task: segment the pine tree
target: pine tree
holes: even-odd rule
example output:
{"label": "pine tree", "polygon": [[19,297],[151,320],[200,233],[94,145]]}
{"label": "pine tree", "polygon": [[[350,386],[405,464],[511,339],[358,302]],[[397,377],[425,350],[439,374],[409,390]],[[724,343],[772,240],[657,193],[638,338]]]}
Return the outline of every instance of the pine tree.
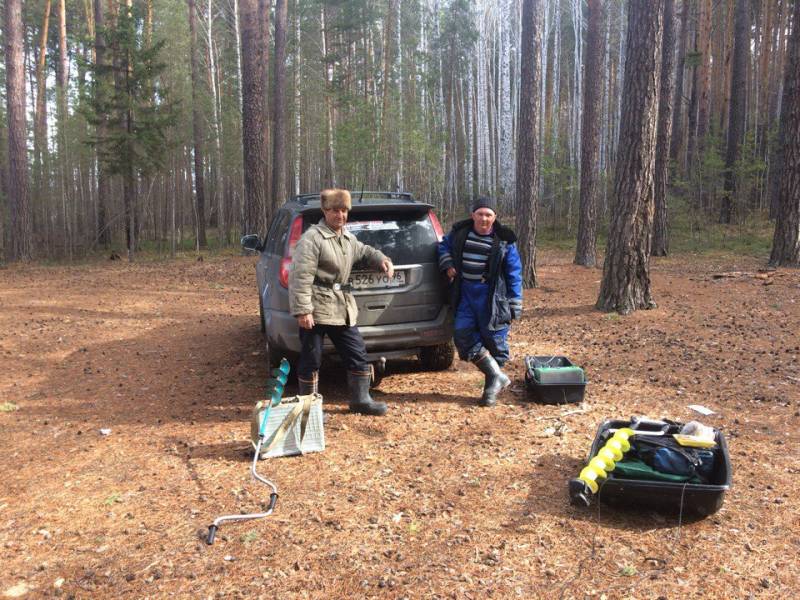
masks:
{"label": "pine tree", "polygon": [[23,40],[24,30],[21,15],[21,0],[6,0],[4,29],[6,73],[6,93],[8,112],[8,179],[7,184],[10,212],[10,246],[9,259],[14,260],[29,260],[32,256],[32,225],[30,205],[26,140],[25,75],[23,53]]}
{"label": "pine tree", "polygon": [[653,195],[653,176],[655,157],[658,92],[661,58],[661,43],[664,7],[662,0],[639,0],[629,5],[625,72],[622,96],[623,100],[618,159],[615,174],[614,199],[608,237],[603,277],[597,305],[598,309],[626,314],[634,310],[654,307],[650,289],[649,260],[654,208]]}
{"label": "pine tree", "polygon": [[774,266],[800,266],[800,1],[794,4],[792,32],[787,51],[781,119],[786,141],[783,154],[782,174],[778,199],[778,208],[770,264]]}
{"label": "pine tree", "polygon": [[114,28],[106,27],[103,33],[111,59],[86,65],[93,78],[85,104],[85,117],[97,129],[91,143],[97,148],[98,158],[110,175],[121,175],[123,183],[123,198],[126,221],[128,256],[132,261],[136,244],[134,230],[136,178],[163,169],[170,145],[167,133],[177,120],[176,106],[169,98],[168,91],[157,79],[167,66],[158,59],[163,45],[163,40],[148,47],[145,43],[141,16],[136,8],[120,10]]}

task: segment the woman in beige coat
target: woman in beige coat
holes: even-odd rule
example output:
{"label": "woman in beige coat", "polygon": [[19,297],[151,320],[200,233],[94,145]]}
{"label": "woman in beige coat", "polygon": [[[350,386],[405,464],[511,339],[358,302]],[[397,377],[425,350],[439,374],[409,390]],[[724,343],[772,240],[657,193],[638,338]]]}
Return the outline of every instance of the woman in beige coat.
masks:
{"label": "woman in beige coat", "polygon": [[297,318],[302,347],[297,367],[300,394],[317,392],[319,368],[321,364],[323,337],[328,335],[345,365],[351,397],[349,406],[352,411],[372,415],[384,415],[387,410],[387,404],[373,400],[369,394],[370,373],[363,339],[356,325],[357,307],[348,283],[353,264],[363,258],[372,266],[393,278],[394,270],[391,260],[379,251],[359,241],[344,227],[352,205],[349,191],[341,189],[329,189],[321,192],[322,220],[304,233],[295,247],[292,268],[289,277],[289,296],[291,313]]}

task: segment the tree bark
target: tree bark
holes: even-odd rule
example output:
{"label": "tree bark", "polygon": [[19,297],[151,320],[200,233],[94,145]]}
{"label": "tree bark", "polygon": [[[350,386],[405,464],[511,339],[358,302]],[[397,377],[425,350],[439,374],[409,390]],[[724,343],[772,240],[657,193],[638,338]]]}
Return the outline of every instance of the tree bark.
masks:
{"label": "tree bark", "polygon": [[325,103],[326,129],[324,159],[324,164],[322,172],[324,187],[333,186],[336,182],[335,170],[334,137],[333,125],[334,119],[332,96],[333,92],[333,65],[328,56],[329,36],[328,28],[327,7],[323,4],[320,8],[321,40],[322,58],[325,71]]}
{"label": "tree bark", "polygon": [[599,143],[602,102],[602,86],[606,8],[606,0],[587,0],[587,37],[584,58],[583,120],[582,127],[580,187],[580,209],[575,264],[592,267],[596,265],[597,198],[599,191]]}
{"label": "tree bark", "polygon": [[706,138],[709,132],[710,114],[711,64],[711,32],[712,0],[700,0],[700,7],[698,41],[698,49],[701,54],[700,58],[698,100],[697,135],[697,146],[698,160],[703,161],[706,144]]}
{"label": "tree bark", "polygon": [[198,248],[205,248],[207,244],[205,224],[205,197],[204,174],[204,140],[203,123],[200,105],[199,92],[200,76],[197,45],[196,22],[196,11],[195,0],[187,0],[190,37],[192,101],[194,156],[194,163],[195,191],[197,219],[197,238],[196,242]]}
{"label": "tree bark", "polygon": [[[693,64],[691,72],[691,91],[690,95],[687,122],[686,173],[690,172],[695,167],[697,140],[697,123],[699,100],[699,65]],[[695,8],[692,15],[694,23],[693,32],[693,44],[695,60],[699,53],[699,33],[697,23],[697,13]]]}
{"label": "tree bark", "polygon": [[537,286],[536,265],[536,237],[540,159],[538,154],[540,97],[539,90],[541,73],[540,54],[542,33],[541,28],[541,8],[539,0],[523,0],[522,11],[521,55],[521,78],[519,98],[519,130],[516,153],[516,218],[515,223],[518,236],[518,248],[521,254],[523,286],[532,287]]}
{"label": "tree bark", "polygon": [[781,120],[784,127],[785,143],[778,201],[779,210],[777,215],[772,250],[769,261],[772,266],[800,266],[800,2],[795,2],[793,10],[793,23],[785,60],[785,72],[781,116]]}
{"label": "tree bark", "polygon": [[272,174],[270,147],[272,125],[269,107],[269,90],[270,86],[269,75],[270,47],[270,24],[272,0],[258,0],[258,15],[260,26],[260,38],[263,49],[262,66],[260,75],[262,79],[264,120],[264,139],[265,155],[263,168],[264,172],[264,181],[263,204],[260,208],[260,228],[267,230],[271,221],[271,206],[268,196],[272,190],[271,179]]}
{"label": "tree bark", "polygon": [[261,224],[259,217],[260,212],[265,205],[265,186],[267,147],[264,130],[265,124],[265,103],[264,68],[264,43],[261,24],[262,18],[259,9],[259,0],[239,0],[242,56],[242,132],[245,202],[243,234],[257,232]]}
{"label": "tree bark", "polygon": [[[96,238],[98,243],[104,247],[109,245],[111,241],[110,229],[107,223],[107,207],[110,195],[110,177],[100,159],[96,156],[97,180],[97,203]],[[106,53],[106,42],[104,30],[105,23],[104,8],[104,0],[93,0],[95,31],[95,60],[98,67],[102,67],[106,65],[107,58]],[[106,139],[107,135],[106,115],[98,115],[100,122],[97,126],[97,138]],[[108,81],[98,82],[96,94],[104,94],[105,90],[103,86],[108,85]]]}
{"label": "tree bark", "polygon": [[58,0],[58,27],[59,55],[56,72],[57,102],[57,141],[61,206],[63,222],[64,245],[68,256],[71,260],[73,244],[71,221],[68,209],[69,202],[68,193],[70,184],[68,180],[66,131],[67,111],[67,94],[69,67],[68,59],[66,29],[66,13],[65,0]]}
{"label": "tree bark", "polygon": [[47,152],[47,133],[46,66],[47,44],[49,29],[49,20],[51,9],[51,0],[45,0],[38,51],[38,57],[36,69],[36,78],[37,86],[34,122],[34,184],[36,193],[42,193],[45,164],[45,156]]}
{"label": "tree bark", "polygon": [[626,314],[638,309],[655,307],[650,288],[649,261],[654,206],[653,201],[653,183],[658,102],[658,84],[660,76],[662,31],[664,6],[662,0],[640,0],[629,4],[626,59],[622,98],[622,117],[618,158],[615,173],[614,197],[601,287],[597,303],[598,309]]}
{"label": "tree bark", "polygon": [[679,159],[683,145],[684,135],[684,82],[686,50],[688,41],[688,28],[690,0],[682,0],[682,7],[680,19],[680,36],[679,40],[673,100],[672,129],[670,140],[670,158],[676,166],[677,171],[681,172],[685,171],[685,166]]}
{"label": "tree bark", "polygon": [[729,119],[728,124],[724,189],[719,219],[720,223],[727,224],[731,222],[733,211],[733,198],[736,188],[736,179],[735,168],[740,156],[740,151],[745,131],[746,111],[747,67],[750,60],[750,33],[749,4],[748,0],[736,0],[733,52],[733,61],[731,78]]}
{"label": "tree bark", "polygon": [[5,45],[7,118],[8,122],[8,197],[10,212],[10,240],[9,259],[23,261],[32,259],[32,225],[30,207],[28,174],[25,77],[23,52],[24,44],[21,11],[21,0],[6,0],[5,5],[4,35]]}
{"label": "tree bark", "polygon": [[286,51],[287,29],[287,0],[276,0],[274,29],[275,43],[275,51],[273,101],[273,145],[271,211],[274,212],[286,198],[285,133],[286,129],[284,112],[286,85]]}
{"label": "tree bark", "polygon": [[397,124],[392,122],[390,118],[392,91],[394,59],[394,53],[398,50],[395,46],[395,28],[397,20],[398,0],[387,0],[386,7],[387,12],[384,24],[383,39],[383,61],[381,127],[381,142],[380,151],[383,162],[381,179],[382,183],[381,188],[389,189],[394,159],[394,146],[390,141],[390,132],[396,129]]}
{"label": "tree bark", "polygon": [[664,0],[664,19],[658,114],[654,190],[654,203],[655,207],[653,236],[651,254],[657,256],[666,256],[669,244],[667,204],[667,191],[672,110],[671,104],[673,95],[673,70],[675,47],[674,0]]}

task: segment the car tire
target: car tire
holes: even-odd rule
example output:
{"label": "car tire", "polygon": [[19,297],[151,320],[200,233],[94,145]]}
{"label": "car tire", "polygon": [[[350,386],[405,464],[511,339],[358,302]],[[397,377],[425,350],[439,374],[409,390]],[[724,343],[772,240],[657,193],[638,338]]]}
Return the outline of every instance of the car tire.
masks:
{"label": "car tire", "polygon": [[380,366],[380,363],[372,363],[369,365],[370,369],[370,388],[377,388],[386,374],[386,369],[385,364]]}
{"label": "car tire", "polygon": [[446,343],[422,348],[418,355],[424,369],[431,371],[439,371],[447,369],[453,364],[455,355],[455,347],[451,341]]}
{"label": "car tire", "polygon": [[263,302],[260,296],[259,299],[259,310],[260,330],[262,334],[266,334],[266,327],[264,317],[264,313]]}
{"label": "car tire", "polygon": [[276,349],[269,343],[269,339],[265,336],[264,344],[265,362],[267,366],[270,371],[274,368],[278,367],[280,362],[280,356]]}

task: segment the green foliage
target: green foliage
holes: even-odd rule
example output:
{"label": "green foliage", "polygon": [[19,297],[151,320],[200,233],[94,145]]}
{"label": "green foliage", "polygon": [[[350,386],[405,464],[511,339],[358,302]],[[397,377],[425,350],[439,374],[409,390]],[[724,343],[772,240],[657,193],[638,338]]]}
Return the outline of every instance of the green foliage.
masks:
{"label": "green foliage", "polygon": [[448,8],[442,15],[441,37],[434,41],[433,50],[441,50],[448,60],[449,64],[445,66],[445,73],[465,73],[469,66],[469,59],[472,55],[475,44],[478,39],[478,33],[474,16],[473,2],[469,0],[453,0]]}
{"label": "green foliage", "polygon": [[722,225],[695,209],[693,202],[682,194],[669,195],[668,203],[670,230],[670,253],[699,253],[703,254],[730,253],[761,257],[769,254],[774,226],[762,213],[756,212],[739,222],[731,225]]}
{"label": "green foliage", "polygon": [[168,90],[159,79],[167,66],[158,59],[165,42],[159,41],[148,47],[145,42],[140,11],[135,7],[130,11],[121,10],[115,25],[101,30],[106,40],[107,54],[105,64],[86,63],[87,70],[92,76],[92,85],[87,87],[82,109],[87,121],[96,128],[96,133],[88,142],[97,147],[98,156],[111,174],[126,174],[130,168],[142,175],[162,170],[170,145],[168,133],[177,120],[176,103],[170,100]]}

